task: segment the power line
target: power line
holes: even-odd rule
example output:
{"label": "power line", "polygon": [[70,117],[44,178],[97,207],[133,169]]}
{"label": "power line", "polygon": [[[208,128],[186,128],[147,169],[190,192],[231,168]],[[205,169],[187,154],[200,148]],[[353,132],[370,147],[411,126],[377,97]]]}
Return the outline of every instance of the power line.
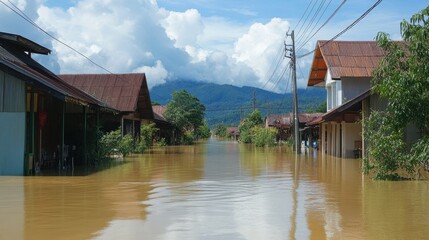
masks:
{"label": "power line", "polygon": [[[337,13],[346,2],[348,0],[343,0],[343,1],[335,10],[323,24],[309,37],[305,40],[305,42],[301,44],[299,48],[296,50],[298,51],[304,47],[306,43],[307,43],[330,21]],[[317,25],[316,23],[315,27]]]}
{"label": "power line", "polygon": [[[321,48],[327,44],[331,42],[346,32],[354,26],[364,18],[377,6],[383,1],[381,0],[379,0],[373,5],[357,19],[351,24],[339,33],[329,40],[327,41],[319,47]],[[307,56],[313,53],[317,50],[317,46],[315,49],[305,54],[298,56],[298,58],[306,57]]]}
{"label": "power line", "polygon": [[279,82],[280,82],[284,75],[287,70],[287,68],[288,70],[291,63],[290,60],[285,67],[283,71],[275,83],[271,89],[271,91],[275,91],[274,90],[277,86]]}
{"label": "power line", "polygon": [[[309,23],[304,30],[304,32],[300,35],[298,35],[296,42],[296,44],[300,44],[299,43],[304,36],[306,36],[307,32],[309,29],[313,24],[316,18],[319,14],[319,13],[323,7],[326,1],[327,0],[322,0],[324,1],[321,1],[315,13],[311,19]],[[320,15],[320,17],[319,19],[323,16],[324,12]],[[325,9],[326,11],[326,8]],[[316,24],[317,26],[317,23]]]}
{"label": "power line", "polygon": [[[0,2],[12,11],[18,15],[26,21],[47,35],[56,41],[67,47],[76,53],[83,57],[96,66],[111,74],[115,74],[104,67],[95,62],[85,55],[69,45],[62,41],[57,38],[45,30],[32,20],[21,10],[14,4],[10,1],[8,0],[9,2],[14,8],[6,4],[3,0],[0,0]],[[14,9],[15,8],[19,10],[18,11]]]}
{"label": "power line", "polygon": [[[297,34],[298,36],[301,31],[303,27],[306,23],[310,15],[314,8],[315,4],[312,4],[313,2],[313,0],[312,0],[308,6],[307,8],[311,5],[312,5],[312,7],[308,13],[307,17],[305,18],[304,22],[301,26],[297,31]],[[304,14],[305,16],[305,13]]]}
{"label": "power line", "polygon": [[[286,99],[288,89],[290,86],[292,82],[291,80],[292,78],[292,71],[289,72],[289,77],[287,82],[284,96],[281,102],[279,108],[278,106],[277,111],[281,110],[283,103]],[[290,64],[288,69],[291,69],[291,65]]]}
{"label": "power line", "polygon": [[[277,56],[279,57],[277,57],[275,62],[276,62],[275,68],[273,69],[272,73],[263,86],[262,89],[265,89],[266,85],[271,81],[278,69],[282,62],[283,59],[284,61],[283,55],[283,51],[280,51],[281,50],[283,49],[281,47],[279,50],[280,54]],[[272,64],[270,68],[271,69],[274,64]],[[280,46],[283,47],[283,44]]]}

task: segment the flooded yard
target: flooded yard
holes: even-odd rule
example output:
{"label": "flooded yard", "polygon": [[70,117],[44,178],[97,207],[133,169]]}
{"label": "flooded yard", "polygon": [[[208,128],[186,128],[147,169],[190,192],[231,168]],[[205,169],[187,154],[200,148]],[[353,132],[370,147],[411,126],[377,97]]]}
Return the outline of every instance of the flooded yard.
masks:
{"label": "flooded yard", "polygon": [[86,176],[66,177],[62,176],[0,177],[0,239],[426,239],[429,235],[429,183],[425,181],[379,182],[362,176],[360,168],[361,160],[325,157],[309,151],[297,156],[287,147],[266,149],[211,139],[207,142],[191,146],[157,148],[147,154],[130,156],[126,163]]}

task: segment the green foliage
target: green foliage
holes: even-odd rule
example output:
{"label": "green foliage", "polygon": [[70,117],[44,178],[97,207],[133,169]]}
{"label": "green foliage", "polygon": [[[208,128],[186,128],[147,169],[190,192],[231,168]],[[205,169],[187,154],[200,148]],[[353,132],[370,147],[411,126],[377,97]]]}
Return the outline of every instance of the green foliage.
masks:
{"label": "green foliage", "polygon": [[392,123],[391,119],[383,113],[374,111],[369,118],[363,121],[364,129],[364,137],[367,141],[368,148],[367,149],[367,153],[369,157],[364,157],[364,162],[363,167],[364,173],[368,174],[372,171],[374,171],[375,179],[397,179],[398,175],[397,171],[405,160],[405,143],[403,140],[403,135],[402,131],[395,128]]}
{"label": "green foliage", "polygon": [[134,141],[133,137],[131,135],[127,134],[120,139],[118,149],[120,153],[121,153],[123,157],[125,157],[134,151],[135,148]]}
{"label": "green foliage", "polygon": [[414,144],[409,146],[404,142],[406,126],[414,125],[422,132],[428,132],[429,128],[429,70],[428,66],[429,58],[429,7],[411,17],[410,23],[404,20],[401,24],[402,37],[406,43],[391,41],[386,33],[378,33],[377,38],[378,43],[384,51],[385,55],[381,60],[378,68],[373,72],[372,91],[378,94],[389,102],[384,112],[373,112],[369,118],[364,121],[365,136],[370,146],[368,153],[368,158],[365,159],[363,168],[365,173],[374,172],[377,179],[400,179],[397,170],[405,170],[408,175],[415,177],[422,162],[427,161],[429,155],[427,147],[428,139],[424,137]]}
{"label": "green foliage", "polygon": [[97,167],[108,160],[109,160],[108,153],[107,155],[108,149],[102,144],[101,140],[103,135],[103,131],[100,131],[100,126],[97,126],[92,128],[88,128],[87,143],[87,149],[86,147],[87,155],[88,165],[93,167]]}
{"label": "green foliage", "polygon": [[198,129],[197,134],[200,138],[205,139],[209,138],[211,135],[210,129],[206,121],[204,121],[204,124],[198,127]]}
{"label": "green foliage", "polygon": [[101,139],[100,144],[106,155],[107,156],[119,153],[121,153],[124,157],[133,152],[135,147],[133,137],[130,135],[126,135],[123,137],[121,137],[121,131],[122,130],[118,129],[105,134],[101,137]]}
{"label": "green foliage", "polygon": [[256,146],[260,147],[269,146],[274,146],[275,144],[275,139],[277,134],[277,130],[274,128],[266,128],[259,126],[254,126],[252,130],[254,136],[254,140],[253,140]]}
{"label": "green foliage", "polygon": [[190,94],[187,91],[183,90],[181,91],[173,92],[171,101],[167,104],[165,114],[166,119],[173,124],[178,128],[184,132],[189,131],[195,132],[199,126],[204,125],[204,114],[205,108],[196,97]]}
{"label": "green foliage", "polygon": [[263,120],[261,114],[259,110],[256,110],[252,112],[247,118],[248,121],[255,126],[258,125],[262,124],[263,122]]}
{"label": "green foliage", "polygon": [[148,124],[142,124],[140,128],[140,140],[137,144],[136,147],[135,152],[139,153],[143,153],[146,149],[150,148],[153,144],[153,140],[154,134],[160,129],[156,128],[156,123],[150,123]]}
{"label": "green foliage", "polygon": [[227,126],[223,124],[218,124],[214,126],[213,131],[214,135],[220,137],[227,137],[228,135]]}
{"label": "green foliage", "polygon": [[101,142],[100,140],[101,145],[105,150],[105,154],[108,155],[116,154],[119,150],[119,146],[121,139],[121,133],[120,129],[118,129],[105,134],[101,137]]}
{"label": "green foliage", "polygon": [[[237,126],[240,122],[241,118],[251,112],[252,107],[249,102],[249,98],[254,90],[255,91],[258,105],[263,116],[267,114],[269,109],[271,114],[279,114],[292,111],[292,93],[280,94],[251,87],[238,87],[230,85],[222,85],[204,82],[188,81],[180,80],[182,81],[169,81],[163,84],[155,86],[151,89],[151,99],[157,101],[162,104],[167,104],[171,98],[172,92],[178,89],[183,89],[195,96],[204,104],[207,110],[205,116],[210,127],[212,128],[217,124],[222,123],[228,126]],[[321,88],[308,88],[306,89],[298,89],[300,112],[307,112],[316,108],[322,102],[326,100],[326,91]]]}
{"label": "green foliage", "polygon": [[327,103],[326,101],[327,100],[323,101],[319,104],[312,108],[308,111],[306,112],[311,113],[325,113],[327,109]]}
{"label": "green foliage", "polygon": [[252,129],[257,126],[261,125],[263,121],[260,113],[257,109],[250,114],[240,123],[239,128],[240,135],[238,140],[244,143],[252,143],[253,135]]}
{"label": "green foliage", "polygon": [[187,131],[184,135],[183,133],[182,139],[182,143],[186,145],[192,145],[194,142],[194,135],[192,133],[188,132]]}
{"label": "green foliage", "polygon": [[167,142],[166,142],[165,138],[162,138],[153,144],[156,146],[167,146]]}

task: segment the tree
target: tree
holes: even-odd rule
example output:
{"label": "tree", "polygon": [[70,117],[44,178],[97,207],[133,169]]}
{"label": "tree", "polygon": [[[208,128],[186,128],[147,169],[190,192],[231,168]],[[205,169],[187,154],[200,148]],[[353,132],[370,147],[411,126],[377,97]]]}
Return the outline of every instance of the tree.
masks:
{"label": "tree", "polygon": [[198,129],[198,135],[200,138],[205,139],[209,138],[211,136],[210,129],[206,121],[204,121],[204,124],[199,126]]}
{"label": "tree", "polygon": [[261,115],[261,114],[257,109],[250,114],[240,123],[239,128],[240,135],[238,140],[244,143],[252,143],[253,134],[252,129],[257,126],[261,125],[263,121]]}
{"label": "tree", "polygon": [[189,132],[196,133],[198,127],[204,124],[204,115],[205,107],[199,100],[199,99],[184,90],[180,91],[173,92],[171,101],[166,105],[165,118],[183,132]]}
{"label": "tree", "polygon": [[[409,22],[401,21],[401,32],[404,42],[396,42],[389,39],[389,35],[385,33],[379,33],[376,38],[379,45],[383,50],[385,55],[381,60],[377,69],[373,72],[372,91],[387,101],[387,107],[384,111],[371,113],[370,117],[364,120],[364,127],[365,137],[369,143],[368,156],[364,160],[364,173],[374,172],[377,179],[395,179],[402,178],[398,173],[399,168],[405,170],[411,178],[416,178],[420,166],[429,161],[429,66],[429,6],[420,12],[412,16]],[[404,139],[407,126],[416,126],[421,134],[421,138],[414,144],[407,144]]]}
{"label": "tree", "polygon": [[226,125],[222,124],[218,124],[214,126],[213,131],[214,135],[220,137],[227,137],[228,135],[228,133]]}

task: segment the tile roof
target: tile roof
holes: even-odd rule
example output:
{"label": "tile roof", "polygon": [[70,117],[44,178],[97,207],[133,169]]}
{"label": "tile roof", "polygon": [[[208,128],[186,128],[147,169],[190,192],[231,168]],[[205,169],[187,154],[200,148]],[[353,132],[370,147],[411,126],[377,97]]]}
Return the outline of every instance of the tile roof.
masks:
{"label": "tile roof", "polygon": [[316,45],[317,47],[314,55],[307,86],[312,86],[316,85],[324,81],[328,70],[330,71],[332,79],[339,80],[345,77],[354,77],[365,78],[372,77],[372,72],[378,65],[379,60],[383,57],[383,50],[378,46],[376,41],[318,41]]}
{"label": "tile roof", "polygon": [[[83,105],[93,105],[101,107],[105,109],[114,110],[112,107],[102,102],[65,82],[56,75],[37,62],[24,52],[27,50],[14,43],[11,45],[10,40],[6,40],[0,37],[0,68],[4,71],[16,76],[25,81],[29,84],[37,87],[43,89],[63,101],[76,102]],[[18,36],[21,40],[26,38]],[[31,42],[30,40],[26,39],[26,40]],[[13,34],[8,34],[13,36]]]}
{"label": "tile roof", "polygon": [[136,112],[141,114],[141,118],[152,119],[154,118],[150,97],[147,85],[146,78],[144,73],[132,73],[128,74],[71,74],[59,75],[60,78],[75,87],[76,87],[102,101],[125,113],[132,113]]}

